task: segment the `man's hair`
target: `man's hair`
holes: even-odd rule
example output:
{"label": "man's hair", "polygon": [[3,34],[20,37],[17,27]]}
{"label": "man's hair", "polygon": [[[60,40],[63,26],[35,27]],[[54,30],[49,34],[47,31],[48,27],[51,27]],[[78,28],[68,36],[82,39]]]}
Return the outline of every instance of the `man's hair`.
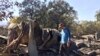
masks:
{"label": "man's hair", "polygon": [[60,24],[58,25],[65,26],[65,23],[61,22],[62,23],[58,23]]}

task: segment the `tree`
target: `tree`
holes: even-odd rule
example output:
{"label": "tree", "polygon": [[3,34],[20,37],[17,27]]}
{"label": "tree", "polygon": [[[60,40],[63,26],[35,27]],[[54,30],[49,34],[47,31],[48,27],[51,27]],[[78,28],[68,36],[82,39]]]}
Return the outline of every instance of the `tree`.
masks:
{"label": "tree", "polygon": [[95,16],[96,16],[97,21],[100,21],[100,10],[97,11]]}
{"label": "tree", "polygon": [[80,26],[81,24],[81,28],[83,32],[83,34],[94,34],[96,31],[95,22],[91,21],[85,21],[81,22]]}
{"label": "tree", "polygon": [[0,20],[6,19],[7,17],[11,17],[11,16],[13,12],[9,11],[8,9],[13,7],[13,2],[9,0],[0,0]]}
{"label": "tree", "polygon": [[96,31],[100,31],[100,21],[95,21],[95,23]]}
{"label": "tree", "polygon": [[95,23],[96,31],[100,31],[100,10],[97,11],[95,17],[96,15],[96,20],[98,21],[95,21]]}
{"label": "tree", "polygon": [[74,7],[71,7],[68,3],[63,0],[54,1],[56,0],[52,1],[54,2],[49,2],[48,8],[51,8],[48,10],[52,9],[51,10],[49,13],[49,18],[53,21],[55,21],[50,25],[55,24],[56,24],[56,27],[59,27],[57,26],[59,22],[64,22],[68,25],[71,25],[74,20],[76,16],[76,11],[72,8]]}
{"label": "tree", "polygon": [[68,3],[63,0],[55,1],[56,0],[50,1],[47,3],[47,1],[43,1],[43,2],[39,0],[25,0],[21,3],[19,4],[22,5],[18,7],[20,7],[20,15],[23,17],[27,17],[25,18],[30,17],[31,19],[35,19],[39,21],[39,23],[43,25],[43,27],[52,27],[50,28],[58,27],[58,23],[60,22],[64,22],[69,25],[73,23],[73,22],[76,17],[76,11],[72,8],[74,7],[71,7]]}

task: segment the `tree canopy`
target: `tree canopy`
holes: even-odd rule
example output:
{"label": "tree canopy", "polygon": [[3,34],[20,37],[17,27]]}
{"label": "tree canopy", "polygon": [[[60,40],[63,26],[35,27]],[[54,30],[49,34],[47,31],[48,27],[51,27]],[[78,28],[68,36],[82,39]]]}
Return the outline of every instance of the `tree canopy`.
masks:
{"label": "tree canopy", "polygon": [[24,0],[22,3],[18,3],[17,6],[20,7],[20,13],[21,17],[35,19],[39,21],[41,25],[42,23],[43,27],[51,27],[52,28],[57,27],[59,22],[64,22],[68,25],[71,25],[76,17],[76,15],[77,15],[75,10],[74,10],[72,6],[68,5],[70,4],[68,3],[67,2],[63,0],[59,0],[55,1],[55,0],[47,2],[47,1],[33,0]]}
{"label": "tree canopy", "polygon": [[0,0],[0,20],[6,19],[7,17],[11,17],[11,16],[13,12],[9,11],[9,8],[13,8],[13,2],[9,0]]}
{"label": "tree canopy", "polygon": [[95,16],[96,16],[97,21],[100,21],[100,10],[97,11]]}

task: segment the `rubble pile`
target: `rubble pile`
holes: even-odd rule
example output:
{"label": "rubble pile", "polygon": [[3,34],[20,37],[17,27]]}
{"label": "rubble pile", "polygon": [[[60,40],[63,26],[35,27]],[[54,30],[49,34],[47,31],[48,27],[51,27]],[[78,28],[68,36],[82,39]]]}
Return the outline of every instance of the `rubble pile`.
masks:
{"label": "rubble pile", "polygon": [[[77,46],[79,51],[83,53],[84,55],[81,56],[100,56],[100,41],[91,41],[91,43],[89,43],[87,39],[74,39],[74,43],[75,42]],[[0,45],[0,56],[2,56],[2,52],[5,46],[6,46],[6,41],[7,43],[6,39],[0,38],[0,42],[1,40]],[[54,53],[56,56],[56,53],[48,52],[46,53],[43,54],[43,53],[39,56],[43,55],[41,56],[48,55],[50,56],[50,55],[53,56],[54,56]],[[4,56],[4,55],[3,54],[3,56]],[[5,54],[5,56],[6,56],[6,55]]]}
{"label": "rubble pile", "polygon": [[75,39],[76,45],[79,46],[79,51],[80,51],[88,56],[100,56],[100,42],[98,41],[91,41],[91,43],[88,43],[90,42],[86,39],[82,40],[84,39]]}

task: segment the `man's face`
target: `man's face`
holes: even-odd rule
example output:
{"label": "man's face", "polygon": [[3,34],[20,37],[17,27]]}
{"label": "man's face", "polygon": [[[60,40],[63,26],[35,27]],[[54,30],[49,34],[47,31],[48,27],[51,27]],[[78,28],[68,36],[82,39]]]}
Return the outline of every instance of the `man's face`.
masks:
{"label": "man's face", "polygon": [[59,28],[62,29],[63,27],[63,25],[59,24]]}

